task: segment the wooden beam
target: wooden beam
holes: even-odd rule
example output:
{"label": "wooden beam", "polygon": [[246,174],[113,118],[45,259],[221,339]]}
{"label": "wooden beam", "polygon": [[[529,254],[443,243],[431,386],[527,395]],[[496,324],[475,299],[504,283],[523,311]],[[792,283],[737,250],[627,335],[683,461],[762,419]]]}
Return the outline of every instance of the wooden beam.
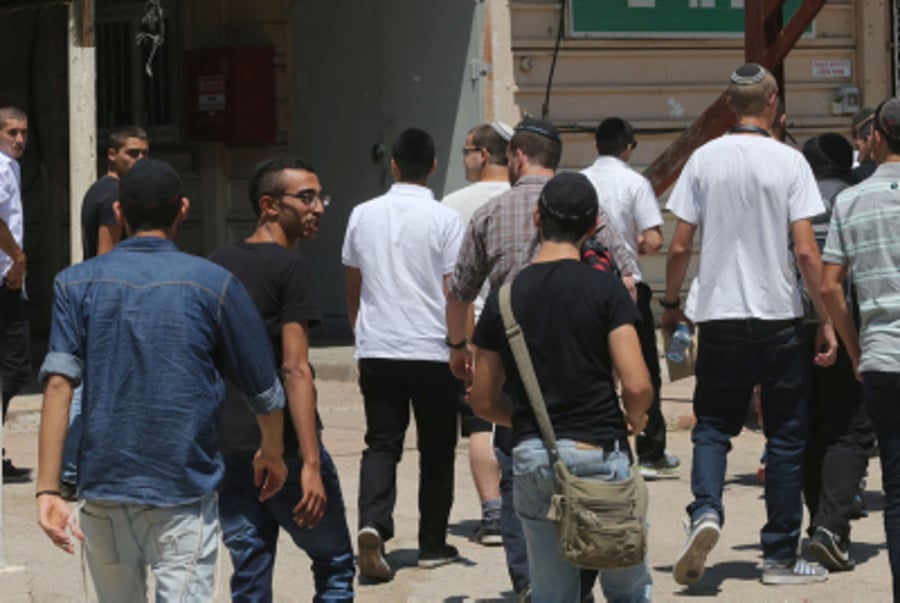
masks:
{"label": "wooden beam", "polygon": [[790,21],[783,29],[767,52],[764,64],[767,68],[771,63],[783,61],[789,52],[796,44],[805,31],[825,4],[825,0],[805,0]]}
{"label": "wooden beam", "polygon": [[30,10],[46,6],[61,6],[71,4],[72,0],[42,0],[38,1],[32,0],[4,0],[0,6],[0,14],[7,14],[25,10]]}
{"label": "wooden beam", "polygon": [[94,0],[81,0],[81,24],[80,41],[82,47],[90,48],[95,46],[94,33]]}
{"label": "wooden beam", "polygon": [[[643,173],[650,181],[657,196],[661,195],[676,181],[684,165],[694,150],[714,138],[723,134],[734,124],[735,118],[727,103],[724,91],[668,148],[651,163]],[[826,0],[805,0],[784,29],[776,35],[758,62],[772,71],[783,60],[824,5]],[[777,4],[781,5],[784,0],[767,0],[761,3],[751,0],[745,3],[745,10],[750,9],[760,17],[766,15],[766,9]],[[754,22],[751,27],[763,29],[764,25]]]}

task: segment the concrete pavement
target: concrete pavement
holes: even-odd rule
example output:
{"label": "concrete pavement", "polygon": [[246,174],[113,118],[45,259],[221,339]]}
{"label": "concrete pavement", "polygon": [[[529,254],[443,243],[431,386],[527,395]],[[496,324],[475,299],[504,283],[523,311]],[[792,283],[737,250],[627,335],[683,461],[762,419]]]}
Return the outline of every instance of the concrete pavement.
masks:
{"label": "concrete pavement", "polygon": [[[663,385],[663,410],[670,428],[669,449],[684,460],[680,478],[650,482],[650,563],[654,579],[654,601],[685,601],[716,598],[726,601],[890,601],[890,575],[884,541],[880,468],[877,459],[870,463],[867,498],[870,516],[854,523],[852,554],[860,565],[852,572],[832,575],[827,583],[810,586],[763,586],[759,581],[759,529],[764,522],[763,491],[755,476],[764,441],[761,434],[748,430],[735,440],[729,463],[725,500],[727,516],[722,538],[710,557],[706,577],[690,590],[673,583],[670,566],[684,544],[683,509],[691,498],[689,481],[691,450],[689,432],[692,379]],[[429,571],[416,568],[417,482],[418,468],[414,429],[411,425],[403,461],[398,469],[397,536],[388,543],[388,558],[397,571],[392,583],[357,586],[358,602],[407,601],[418,602],[513,601],[501,548],[476,546],[466,539],[476,524],[480,509],[468,469],[466,440],[461,441],[457,453],[456,497],[451,519],[449,542],[460,548],[461,562]],[[0,572],[0,599],[1,603],[31,601],[46,602],[91,600],[78,555],[69,556],[52,546],[36,524],[33,483],[4,486],[6,563],[22,569]],[[356,527],[359,456],[363,447],[364,419],[349,348],[318,348],[311,351],[318,374],[320,412],[326,427],[324,438],[340,473],[351,528]],[[40,396],[33,394],[14,399],[3,442],[10,456],[22,465],[35,467]],[[308,559],[282,535],[275,572],[276,601],[310,601],[313,591]],[[225,549],[221,551],[217,601],[227,601],[230,566]],[[602,601],[599,587],[594,591]]]}

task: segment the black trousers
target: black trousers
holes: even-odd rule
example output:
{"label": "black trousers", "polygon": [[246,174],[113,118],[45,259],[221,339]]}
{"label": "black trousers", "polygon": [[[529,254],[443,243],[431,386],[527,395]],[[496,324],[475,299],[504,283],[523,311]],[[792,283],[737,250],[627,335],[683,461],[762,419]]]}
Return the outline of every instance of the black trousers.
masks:
{"label": "black trousers", "polygon": [[10,401],[28,381],[31,373],[30,340],[29,324],[26,319],[24,302],[21,298],[21,292],[11,290],[0,284],[0,389],[2,389],[2,416],[5,421]]}
{"label": "black trousers", "polygon": [[639,462],[650,462],[660,459],[665,454],[666,446],[666,425],[661,410],[661,379],[654,319],[651,308],[652,296],[652,291],[649,286],[643,283],[637,283],[638,299],[637,305],[641,316],[641,322],[636,326],[643,357],[649,372],[653,389],[653,397],[651,405],[648,411],[648,422],[646,428],[636,439],[636,445]]}
{"label": "black trousers", "polygon": [[[810,517],[810,533],[817,527],[822,527],[842,537],[848,537],[855,496],[866,470],[870,452],[875,442],[875,433],[863,400],[861,384],[855,378],[850,360],[844,348],[840,344],[837,360],[831,367],[813,367],[809,400],[809,420],[808,437],[804,460],[803,488],[805,501]],[[815,343],[815,326],[809,326],[808,341]]]}
{"label": "black trousers", "polygon": [[364,400],[366,419],[365,449],[362,455],[358,503],[360,528],[375,527],[386,541],[394,535],[393,512],[396,500],[396,467],[401,458],[405,434],[410,418],[410,405],[413,411],[417,430],[417,446],[419,453],[419,552],[437,552],[445,545],[448,520],[453,500],[455,449],[457,441],[457,383],[446,362],[416,361],[380,359],[360,359],[359,364],[359,383]]}

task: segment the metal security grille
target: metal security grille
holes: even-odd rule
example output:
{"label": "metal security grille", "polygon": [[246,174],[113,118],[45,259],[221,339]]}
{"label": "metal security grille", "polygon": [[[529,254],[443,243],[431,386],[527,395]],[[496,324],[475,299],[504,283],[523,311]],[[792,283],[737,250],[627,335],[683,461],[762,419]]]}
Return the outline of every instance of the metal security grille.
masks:
{"label": "metal security grille", "polygon": [[169,33],[164,43],[153,52],[150,44],[137,44],[136,37],[144,30],[141,20],[145,13],[145,2],[132,0],[114,0],[96,4],[97,117],[98,127],[101,141],[112,129],[127,125],[137,125],[146,129],[154,142],[175,142],[179,139],[180,99],[178,70],[179,66],[176,60],[176,28],[173,20],[174,0],[166,0],[165,30]]}

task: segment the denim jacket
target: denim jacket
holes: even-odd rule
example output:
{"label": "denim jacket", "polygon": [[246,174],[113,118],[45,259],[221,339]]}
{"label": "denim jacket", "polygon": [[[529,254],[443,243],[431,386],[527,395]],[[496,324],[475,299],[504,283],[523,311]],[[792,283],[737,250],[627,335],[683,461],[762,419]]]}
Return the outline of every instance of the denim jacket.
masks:
{"label": "denim jacket", "polygon": [[79,451],[78,491],[81,498],[130,502],[158,506],[175,506],[196,500],[216,488],[224,472],[223,462],[216,445],[216,428],[224,390],[222,371],[230,375],[256,413],[265,414],[284,407],[284,399],[271,348],[259,315],[244,287],[228,272],[212,262],[180,252],[171,241],[153,237],[136,237],[125,240],[108,253],[62,271],[56,276],[49,350],[39,374],[42,382],[55,373],[85,386],[82,410],[85,427]]}

